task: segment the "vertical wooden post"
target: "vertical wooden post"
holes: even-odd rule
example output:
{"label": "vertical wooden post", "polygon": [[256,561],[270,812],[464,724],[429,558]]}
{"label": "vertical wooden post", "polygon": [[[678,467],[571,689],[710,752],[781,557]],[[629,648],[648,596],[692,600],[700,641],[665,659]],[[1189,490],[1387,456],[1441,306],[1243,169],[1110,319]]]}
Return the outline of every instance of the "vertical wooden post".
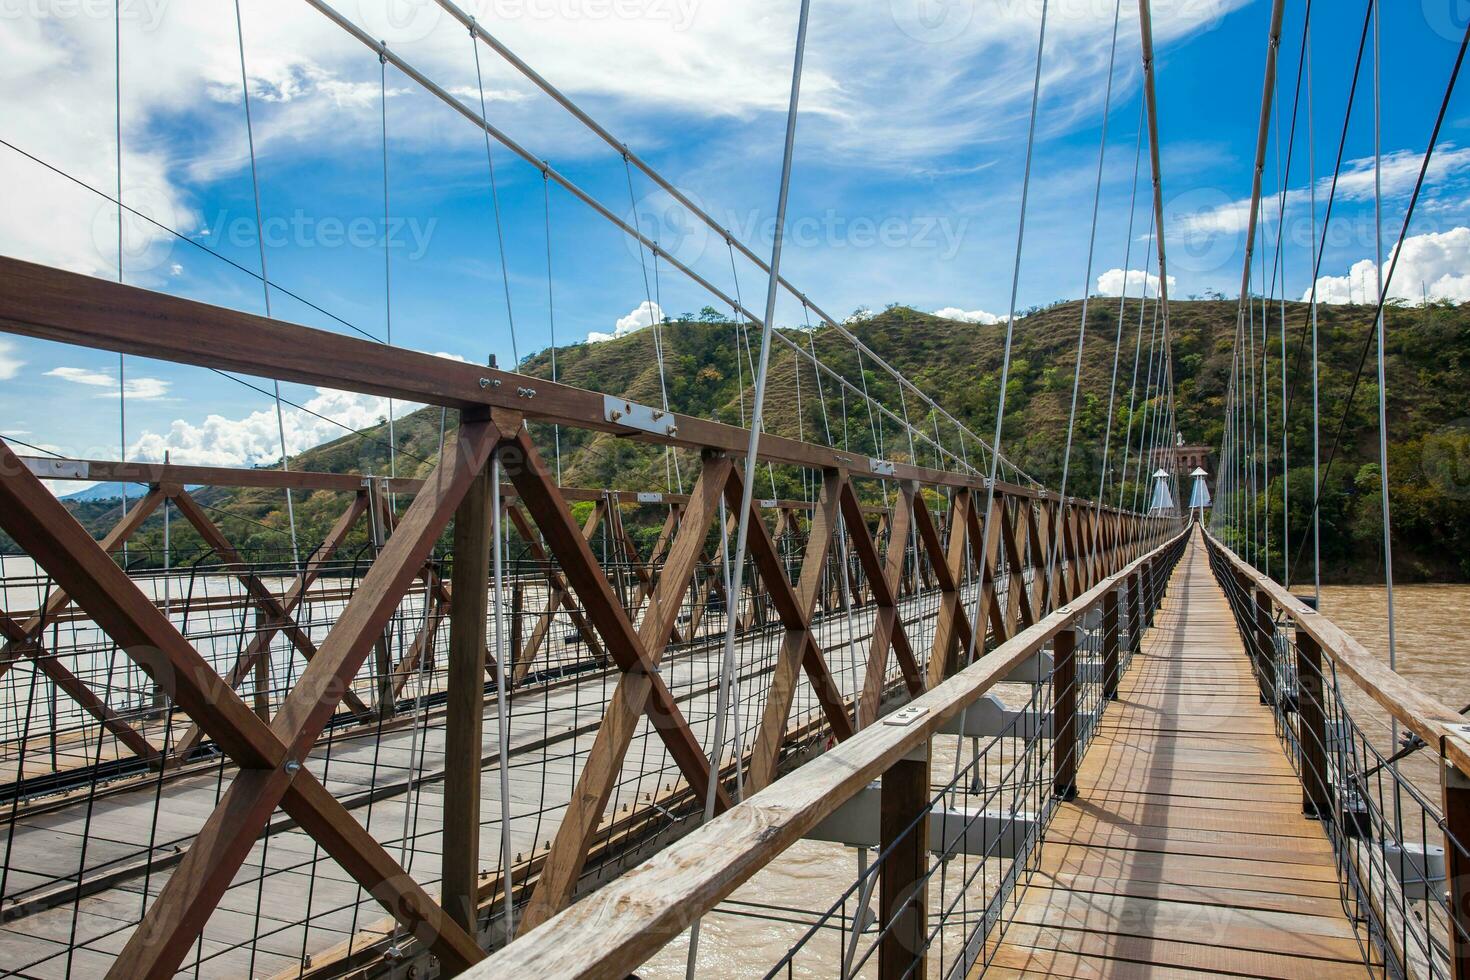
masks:
{"label": "vertical wooden post", "polygon": [[1255,595],[1255,608],[1257,641],[1259,653],[1258,660],[1260,671],[1261,703],[1273,705],[1277,703],[1275,687],[1276,679],[1274,637],[1275,628],[1270,595],[1263,590],[1256,590]]}
{"label": "vertical wooden post", "polygon": [[477,476],[456,511],[453,532],[452,602],[446,684],[446,713],[442,875],[442,905],[450,917],[474,936],[478,891],[482,743],[491,535],[490,471],[493,459]]}
{"label": "vertical wooden post", "polygon": [[[257,716],[263,721],[269,722],[270,718],[269,706],[270,690],[270,652],[268,648],[264,654],[256,659],[254,667],[254,709]],[[267,620],[263,609],[257,608],[255,612],[255,627],[257,636],[267,627]]]}
{"label": "vertical wooden post", "polygon": [[1077,744],[1076,706],[1075,631],[1069,627],[1056,634],[1053,643],[1054,668],[1052,674],[1054,795],[1063,800],[1073,799],[1076,794]]}
{"label": "vertical wooden post", "polygon": [[1127,590],[1130,656],[1140,653],[1143,630],[1140,592],[1142,587],[1142,581],[1141,574],[1136,571],[1129,576]]}
{"label": "vertical wooden post", "polygon": [[1316,641],[1305,631],[1298,629],[1295,634],[1297,692],[1298,741],[1301,747],[1303,790],[1303,813],[1323,819],[1331,813],[1326,751],[1327,733],[1323,708],[1324,690],[1322,680],[1321,650]]}
{"label": "vertical wooden post", "polygon": [[1114,588],[1109,590],[1103,597],[1102,614],[1103,697],[1114,701],[1117,697],[1119,678],[1119,656],[1120,626],[1118,589]]}
{"label": "vertical wooden post", "polygon": [[879,924],[887,930],[879,943],[879,980],[927,976],[927,916],[925,876],[927,870],[929,822],[925,815],[930,793],[930,752],[928,742],[886,770],[881,777],[880,823],[880,853],[886,853],[880,873],[879,894]]}
{"label": "vertical wooden post", "polygon": [[1446,868],[1449,905],[1448,942],[1453,980],[1470,980],[1470,777],[1453,767],[1448,761],[1443,761],[1442,775]]}
{"label": "vertical wooden post", "polygon": [[1152,626],[1154,622],[1154,609],[1158,604],[1158,583],[1154,581],[1158,576],[1158,570],[1154,568],[1154,561],[1151,557],[1144,565],[1141,570],[1144,583],[1144,626]]}
{"label": "vertical wooden post", "polygon": [[514,668],[520,661],[523,642],[523,625],[522,620],[524,605],[524,585],[518,578],[512,589],[512,606],[510,616],[510,642],[509,651],[510,661],[508,677],[514,676]]}

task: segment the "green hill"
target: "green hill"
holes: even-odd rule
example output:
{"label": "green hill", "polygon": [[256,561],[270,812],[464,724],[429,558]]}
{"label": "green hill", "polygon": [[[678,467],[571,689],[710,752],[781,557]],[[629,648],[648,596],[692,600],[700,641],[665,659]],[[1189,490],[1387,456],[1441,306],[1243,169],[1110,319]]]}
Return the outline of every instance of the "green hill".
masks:
{"label": "green hill", "polygon": [[[1470,309],[1470,305],[1389,310],[1388,408],[1397,577],[1402,580],[1470,580]],[[988,436],[994,427],[1004,328],[950,321],[898,305],[849,326],[855,334],[975,432]],[[1081,305],[1075,301],[1031,311],[1016,324],[1002,449],[1016,464],[1052,488],[1059,485]],[[1375,580],[1380,576],[1376,387],[1371,355],[1323,501],[1323,562],[1334,581]],[[676,411],[738,424],[749,410],[752,364],[759,351],[737,350],[738,327],[709,310],[662,325],[668,403]],[[859,400],[825,376],[820,399],[811,366],[782,344],[773,348],[766,406],[767,431],[840,444],[864,452],[906,461],[910,446],[898,425],[871,418]],[[1237,308],[1233,300],[1175,301],[1171,307],[1180,435],[1189,442],[1219,446]],[[549,458],[559,440],[564,485],[675,490],[681,475],[686,489],[697,459],[601,433],[538,425],[532,431]],[[1116,298],[1090,301],[1069,490],[1085,497],[1096,495],[1119,310]],[[661,394],[654,333],[645,329],[607,342],[567,346],[556,351],[557,380],[658,406]],[[1322,453],[1328,452],[1371,321],[1371,309],[1360,306],[1320,307]],[[280,492],[210,490],[202,495],[233,539],[258,553],[282,553],[287,516]],[[905,407],[896,386],[832,329],[786,332],[850,382],[900,414]],[[1301,359],[1302,383],[1292,394],[1290,495],[1295,546],[1310,510],[1310,353]],[[291,466],[310,470],[388,472],[387,425],[297,454]],[[439,448],[441,411],[430,407],[395,421],[399,476],[426,473]],[[1128,398],[1139,320],[1136,302],[1125,311],[1111,458],[1115,471],[1129,425]],[[295,501],[300,538],[307,547],[319,540],[342,505],[338,494],[316,494]],[[1269,344],[1272,419],[1281,416],[1279,328],[1273,319]],[[784,496],[804,496],[801,472],[776,468],[760,484]],[[1273,561],[1280,562],[1280,445],[1272,460]],[[1309,311],[1301,304],[1286,304],[1287,348],[1294,359]],[[162,540],[157,519],[145,527],[132,551],[146,563]],[[94,528],[115,519],[116,507],[89,502],[74,508]],[[534,378],[551,377],[551,350],[528,356],[520,370]],[[199,543],[175,522],[172,545],[182,554]],[[928,433],[936,427],[909,397],[910,421]],[[1141,371],[1145,369],[1154,315],[1151,306],[1143,325]],[[920,442],[914,449],[920,463],[934,464],[934,450]],[[951,426],[940,428],[947,448],[959,449]],[[1126,505],[1139,489],[1130,483],[1121,490]]]}

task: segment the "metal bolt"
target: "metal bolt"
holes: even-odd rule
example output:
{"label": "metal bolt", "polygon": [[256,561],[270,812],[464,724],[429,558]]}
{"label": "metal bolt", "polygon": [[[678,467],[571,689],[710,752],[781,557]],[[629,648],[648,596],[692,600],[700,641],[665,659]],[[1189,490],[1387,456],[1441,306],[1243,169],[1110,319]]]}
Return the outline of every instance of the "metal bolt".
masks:
{"label": "metal bolt", "polygon": [[293,775],[301,770],[301,763],[295,759],[289,760],[284,764],[284,771],[289,774]]}
{"label": "metal bolt", "polygon": [[609,420],[615,422],[622,418],[624,413],[615,409],[609,413]]}
{"label": "metal bolt", "polygon": [[519,397],[528,398],[534,398],[536,394],[536,390],[528,387],[518,387],[517,392]]}
{"label": "metal bolt", "polygon": [[502,383],[499,379],[495,379],[486,377],[481,377],[479,380],[479,386],[483,389],[495,387],[500,387]]}

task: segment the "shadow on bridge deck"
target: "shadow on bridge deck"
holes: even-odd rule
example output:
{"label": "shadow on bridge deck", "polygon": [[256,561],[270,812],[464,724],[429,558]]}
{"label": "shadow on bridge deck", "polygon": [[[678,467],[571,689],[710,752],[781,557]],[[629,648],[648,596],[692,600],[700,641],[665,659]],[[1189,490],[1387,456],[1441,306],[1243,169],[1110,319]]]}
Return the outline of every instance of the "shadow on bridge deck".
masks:
{"label": "shadow on bridge deck", "polygon": [[1358,940],[1341,906],[1331,846],[1317,824],[1301,815],[1301,786],[1281,748],[1226,602],[1210,572],[1205,547],[1196,534],[1174,574],[1156,625],[1120,686],[1120,699],[1109,707],[1079,773],[1077,800],[1061,806],[1047,833],[1039,867],[985,975],[1075,977],[1245,975],[1283,977],[1363,976],[1364,966]]}

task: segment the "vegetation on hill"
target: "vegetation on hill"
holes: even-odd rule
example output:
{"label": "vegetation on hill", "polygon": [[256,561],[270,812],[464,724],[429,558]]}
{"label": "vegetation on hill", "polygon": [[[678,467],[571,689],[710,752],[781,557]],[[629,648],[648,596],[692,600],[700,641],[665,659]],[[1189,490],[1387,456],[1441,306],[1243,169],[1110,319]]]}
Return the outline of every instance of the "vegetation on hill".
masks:
{"label": "vegetation on hill", "polygon": [[[1389,309],[1387,406],[1396,575],[1401,580],[1470,580],[1470,305]],[[661,406],[665,389],[672,410],[740,425],[750,412],[751,367],[758,356],[739,327],[709,308],[662,324],[663,377],[652,330],[644,330],[601,343],[572,345],[555,351],[556,377],[564,383]],[[848,325],[856,335],[976,433],[991,433],[999,394],[1004,328],[951,321],[896,305]],[[1076,300],[1029,312],[1016,326],[1006,400],[1003,452],[1023,470],[1054,489],[1061,477],[1082,303]],[[1321,503],[1323,568],[1329,580],[1374,582],[1381,574],[1375,374],[1370,354]],[[840,445],[897,460],[910,459],[909,442],[898,425],[871,415],[859,399],[825,375],[819,386],[810,364],[779,343],[773,347],[765,416],[769,432]],[[1173,301],[1171,311],[1179,435],[1187,442],[1219,446],[1237,321],[1235,300]],[[537,424],[532,432],[549,459],[560,455],[563,484],[636,490],[688,488],[698,459],[610,435]],[[1091,497],[1098,491],[1120,309],[1118,300],[1096,297],[1089,301],[1068,492]],[[1143,504],[1145,489],[1136,485],[1139,427],[1159,404],[1129,397],[1137,351],[1141,391],[1156,324],[1152,305],[1141,318],[1136,300],[1124,308],[1110,451],[1109,501]],[[1311,495],[1310,351],[1298,352],[1309,309],[1289,302],[1285,307],[1290,409],[1288,479],[1293,559],[1309,522]],[[1321,441],[1326,460],[1372,323],[1368,306],[1322,306],[1319,311]],[[216,489],[200,492],[216,518],[244,550],[285,554],[287,520],[283,493]],[[936,422],[835,330],[785,332],[848,381],[928,433]],[[294,469],[387,473],[387,424],[294,456]],[[437,455],[442,424],[452,430],[455,414],[428,407],[394,421],[399,476],[423,475]],[[344,504],[340,494],[315,493],[294,500],[300,538],[307,549],[319,541]],[[1262,492],[1262,512],[1271,514],[1273,566],[1281,567],[1282,478],[1279,441],[1272,448],[1270,485]],[[1267,349],[1270,417],[1281,418],[1281,334],[1273,309]],[[759,492],[800,498],[808,493],[801,471],[775,467],[762,480]],[[82,502],[73,509],[95,531],[116,520],[117,503]],[[161,544],[161,521],[155,518],[142,530],[132,551],[147,563]],[[552,351],[528,356],[520,370],[534,378],[552,376]],[[197,538],[176,519],[171,544],[179,555],[199,547]],[[920,463],[935,465],[935,451],[919,441],[913,449]],[[952,426],[939,426],[946,449],[961,451]],[[1297,579],[1309,573],[1310,545],[1295,566]],[[1130,457],[1127,480],[1120,482],[1123,453]]]}

